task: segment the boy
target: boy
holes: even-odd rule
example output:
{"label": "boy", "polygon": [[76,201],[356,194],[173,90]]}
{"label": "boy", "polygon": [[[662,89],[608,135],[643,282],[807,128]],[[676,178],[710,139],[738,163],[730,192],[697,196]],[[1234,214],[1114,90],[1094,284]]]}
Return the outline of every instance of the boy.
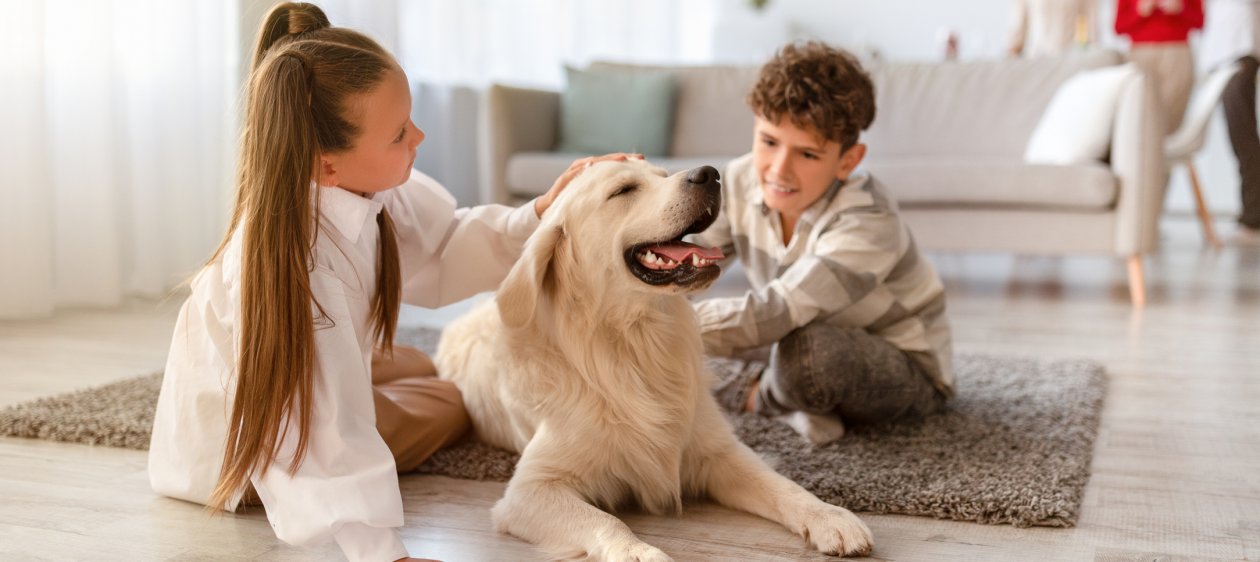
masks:
{"label": "boy", "polygon": [[715,225],[697,237],[697,242],[739,255],[753,289],[743,296],[705,300],[695,304],[707,353],[721,355],[772,345],[769,367],[762,373],[746,372],[725,381],[715,392],[726,409],[779,417],[816,444],[842,437],[845,422],[869,423],[938,412],[952,392],[951,343],[942,283],[932,266],[920,253],[893,200],[882,185],[867,173],[853,173],[867,151],[857,138],[874,121],[875,105],[872,81],[852,55],[817,42],[786,46],[764,66],[746,101],[755,114],[753,151],[729,164],[723,177],[723,211]]}

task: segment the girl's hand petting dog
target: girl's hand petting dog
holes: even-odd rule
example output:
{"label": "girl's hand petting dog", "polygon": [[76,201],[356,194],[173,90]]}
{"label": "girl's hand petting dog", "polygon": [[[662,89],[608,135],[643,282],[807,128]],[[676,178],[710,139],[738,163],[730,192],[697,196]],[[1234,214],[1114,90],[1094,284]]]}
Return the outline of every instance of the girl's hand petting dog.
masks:
{"label": "girl's hand petting dog", "polygon": [[635,153],[613,153],[604,155],[582,158],[574,161],[558,178],[546,194],[535,199],[534,207],[537,216],[541,218],[543,214],[552,204],[567,185],[581,172],[595,163],[605,161],[624,161],[629,159],[644,160],[643,154]]}

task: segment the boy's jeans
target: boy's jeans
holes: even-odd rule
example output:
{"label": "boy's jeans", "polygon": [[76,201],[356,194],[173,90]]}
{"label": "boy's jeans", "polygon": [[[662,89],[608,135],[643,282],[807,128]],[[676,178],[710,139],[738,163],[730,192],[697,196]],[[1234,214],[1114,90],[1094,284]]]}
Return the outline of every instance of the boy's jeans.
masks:
{"label": "boy's jeans", "polygon": [[770,417],[800,410],[816,414],[837,414],[844,422],[871,423],[934,413],[943,408],[945,399],[932,383],[929,374],[905,352],[887,341],[860,328],[843,328],[815,322],[792,332],[772,348],[769,366],[761,377],[757,400],[757,412]]}

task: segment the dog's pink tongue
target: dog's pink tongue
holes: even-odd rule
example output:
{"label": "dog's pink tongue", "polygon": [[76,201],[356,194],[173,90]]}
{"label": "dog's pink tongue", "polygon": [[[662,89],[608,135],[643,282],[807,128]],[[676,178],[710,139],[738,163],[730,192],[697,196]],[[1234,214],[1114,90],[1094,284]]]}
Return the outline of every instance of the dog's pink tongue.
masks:
{"label": "dog's pink tongue", "polygon": [[676,262],[682,262],[689,258],[691,254],[697,254],[700,258],[708,260],[719,260],[725,257],[721,250],[717,248],[706,248],[693,244],[682,242],[678,242],[649,247],[646,249],[658,255],[664,256]]}

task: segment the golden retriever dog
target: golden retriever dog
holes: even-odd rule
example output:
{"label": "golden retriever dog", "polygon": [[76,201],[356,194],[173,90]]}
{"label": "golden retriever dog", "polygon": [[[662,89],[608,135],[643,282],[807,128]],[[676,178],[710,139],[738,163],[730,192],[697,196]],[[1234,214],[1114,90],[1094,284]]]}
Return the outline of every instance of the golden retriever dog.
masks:
{"label": "golden retriever dog", "polygon": [[681,237],[710,227],[721,208],[718,172],[707,166],[672,175],[643,161],[600,162],[579,175],[551,208],[495,296],[447,327],[435,355],[439,374],[460,387],[479,440],[522,454],[503,497],[491,511],[496,529],[536,544],[558,557],[641,562],[672,560],[664,552],[638,539],[610,510],[632,502],[654,514],[680,514],[683,498],[707,496],[724,505],[777,521],[827,555],[865,555],[873,545],[870,529],[849,510],[825,503],[767,466],[752,450],[738,441],[710,393],[711,375],[704,370],[702,344],[695,316],[686,295],[707,288],[720,274],[721,251],[683,243]]}

